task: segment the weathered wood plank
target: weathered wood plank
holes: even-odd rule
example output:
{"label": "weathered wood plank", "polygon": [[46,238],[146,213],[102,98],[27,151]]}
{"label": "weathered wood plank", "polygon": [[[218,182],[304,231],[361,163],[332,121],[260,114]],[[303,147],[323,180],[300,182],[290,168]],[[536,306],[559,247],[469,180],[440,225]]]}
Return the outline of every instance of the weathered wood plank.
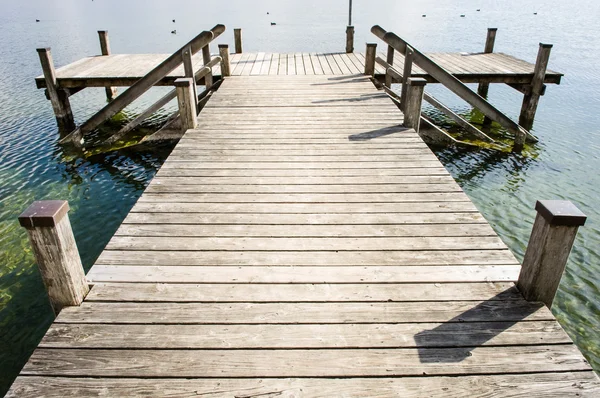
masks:
{"label": "weathered wood plank", "polygon": [[[435,302],[379,302],[271,303],[182,303],[148,302],[142,303],[120,302],[115,303],[99,302],[84,302],[80,307],[66,307],[55,320],[59,323],[126,324],[279,324],[340,324],[421,323],[425,322],[450,323],[488,322],[554,321],[553,314],[541,303],[532,303],[524,300],[496,301],[463,301]],[[448,333],[448,339],[453,338]]]}
{"label": "weathered wood plank", "polygon": [[378,397],[392,397],[421,398],[425,393],[430,397],[456,398],[464,396],[466,390],[473,397],[499,398],[508,396],[521,397],[541,396],[551,398],[561,398],[566,396],[595,397],[600,393],[600,384],[596,375],[591,371],[581,372],[537,373],[522,375],[486,375],[454,377],[431,377],[425,376],[406,378],[363,378],[341,379],[326,378],[262,379],[209,378],[203,379],[175,379],[87,378],[22,376],[17,379],[7,397],[37,398],[42,397],[97,397],[109,391],[116,396],[141,397],[156,396],[208,396],[212,398],[265,396],[276,395],[288,398],[301,396],[318,397],[344,396],[350,398],[361,398],[376,393]]}
{"label": "weathered wood plank", "polygon": [[571,340],[556,321],[535,322],[499,322],[391,324],[294,325],[124,325],[54,324],[38,347],[58,349],[249,349],[349,348],[392,348],[488,346],[552,344],[571,344]]}
{"label": "weathered wood plank", "polygon": [[[93,282],[180,283],[445,283],[488,282],[513,282],[517,280],[520,270],[519,265],[451,266],[387,266],[349,267],[339,266],[313,267],[309,266],[297,267],[264,267],[260,266],[246,267],[210,266],[140,266],[120,265],[116,266],[96,264],[86,276]],[[140,261],[135,259],[141,252],[133,251],[126,255],[134,261]],[[195,254],[199,252],[170,252],[171,257],[180,256],[184,253]],[[311,252],[309,257],[319,254]],[[304,263],[311,261],[305,258]],[[127,264],[126,260],[119,264]]]}
{"label": "weathered wood plank", "polygon": [[522,296],[513,283],[415,284],[380,284],[376,285],[360,284],[236,284],[128,284],[98,284],[93,287],[86,298],[87,302],[103,301],[114,302],[118,301],[139,302],[254,302],[379,302],[402,301],[434,301],[438,302],[464,300],[481,301],[485,300],[493,301],[522,300]]}
{"label": "weathered wood plank", "polygon": [[341,352],[337,350],[190,350],[120,350],[116,356],[113,350],[57,349],[39,349],[34,352],[30,360],[23,369],[22,375],[96,376],[113,377],[220,377],[225,373],[231,377],[342,377],[367,375],[377,376],[464,375],[473,374],[499,374],[544,371],[590,371],[590,367],[573,345],[555,345],[550,346],[398,349],[348,349]]}

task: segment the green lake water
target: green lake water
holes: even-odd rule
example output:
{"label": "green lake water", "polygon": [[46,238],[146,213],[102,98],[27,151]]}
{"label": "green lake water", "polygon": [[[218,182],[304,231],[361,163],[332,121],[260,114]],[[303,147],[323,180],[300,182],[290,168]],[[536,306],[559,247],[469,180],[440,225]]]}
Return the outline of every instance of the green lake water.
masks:
{"label": "green lake water", "polygon": [[[244,50],[248,52],[344,51],[347,0],[185,2],[181,1],[54,0],[19,2],[0,0],[0,179],[0,396],[4,393],[54,319],[24,231],[15,219],[33,200],[62,199],[70,201],[73,230],[87,271],[171,150],[163,147],[152,151],[121,151],[84,159],[65,152],[57,143],[58,136],[51,107],[41,90],[36,90],[33,78],[41,73],[35,47],[51,47],[57,67],[99,52],[96,30],[109,29],[113,53],[171,53],[200,31],[222,22],[229,30],[217,41],[232,44],[233,27],[244,28]],[[600,371],[600,70],[596,67],[600,52],[599,27],[600,5],[593,1],[524,0],[517,3],[508,0],[354,1],[355,49],[360,52],[366,41],[375,41],[369,30],[374,23],[393,31],[423,51],[481,51],[487,27],[498,27],[496,49],[530,61],[535,60],[539,41],[554,44],[549,67],[566,74],[561,85],[550,85],[542,98],[533,131],[540,141],[522,156],[486,150],[435,149],[437,155],[518,258],[522,260],[535,214],[533,207],[537,199],[566,199],[572,201],[589,216],[587,224],[581,228],[552,310],[594,366]],[[76,120],[79,124],[105,104],[104,89],[88,89],[71,98]],[[511,88],[493,84],[490,91],[490,102],[517,120],[522,96]],[[115,128],[140,111],[164,91],[157,89],[131,105],[114,123]],[[471,108],[442,89],[431,85],[427,89],[458,112],[469,116]],[[149,126],[167,112],[150,119]]]}

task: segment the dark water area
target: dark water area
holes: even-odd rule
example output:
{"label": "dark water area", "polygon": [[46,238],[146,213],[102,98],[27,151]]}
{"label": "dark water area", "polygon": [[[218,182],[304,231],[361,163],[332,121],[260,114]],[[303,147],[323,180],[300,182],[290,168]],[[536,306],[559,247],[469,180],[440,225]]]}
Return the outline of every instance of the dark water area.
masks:
{"label": "dark water area", "polygon": [[[344,51],[348,1],[344,0],[190,2],[186,1],[34,0],[23,2],[0,0],[0,223],[0,396],[4,393],[54,319],[24,231],[15,219],[33,200],[62,199],[70,201],[73,229],[87,271],[167,156],[170,148],[147,151],[120,151],[84,159],[69,153],[57,144],[58,134],[50,104],[41,90],[36,90],[33,78],[41,74],[36,47],[52,47],[55,64],[59,67],[87,55],[100,53],[96,30],[109,30],[113,53],[171,53],[199,32],[222,22],[229,29],[217,42],[233,44],[233,27],[244,28],[244,52]],[[359,52],[367,41],[375,41],[369,30],[374,23],[393,31],[423,51],[482,51],[487,27],[498,27],[496,49],[533,62],[539,42],[554,43],[549,68],[566,73],[561,86],[550,85],[542,98],[533,131],[541,140],[521,156],[487,150],[435,149],[437,155],[516,256],[522,260],[536,212],[532,209],[537,199],[566,199],[575,202],[590,218],[581,229],[552,310],[598,371],[600,367],[600,114],[600,71],[596,66],[600,54],[599,27],[600,5],[593,1],[524,0],[517,3],[507,0],[368,1],[354,0],[355,50]],[[77,124],[83,121],[105,104],[104,89],[87,89],[71,98]],[[490,102],[517,120],[522,95],[508,87],[493,85],[490,90]],[[431,93],[460,113],[471,114],[471,108],[440,88],[429,86]],[[121,119],[129,119],[165,91],[156,88],[129,107]]]}

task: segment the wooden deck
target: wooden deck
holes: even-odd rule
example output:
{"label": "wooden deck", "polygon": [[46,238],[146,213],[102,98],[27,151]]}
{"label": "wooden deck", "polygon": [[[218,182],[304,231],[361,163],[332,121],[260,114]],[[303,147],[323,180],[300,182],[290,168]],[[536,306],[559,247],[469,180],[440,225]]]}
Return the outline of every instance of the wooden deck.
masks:
{"label": "wooden deck", "polygon": [[[63,309],[9,392],[9,396],[199,396],[222,397],[507,396],[599,396],[600,382],[546,306],[525,301],[513,285],[521,266],[416,132],[401,128],[402,114],[365,76],[256,76],[227,78],[202,111],[198,130],[188,130],[88,274],[94,286],[82,306]],[[236,68],[252,72],[257,60],[244,64],[243,57]]]}
{"label": "wooden deck", "polygon": [[[271,53],[244,53],[231,55],[231,71],[233,76],[252,75],[342,75],[363,73],[365,58],[363,53],[293,53],[289,54]],[[87,57],[56,70],[57,80],[59,87],[68,88],[117,86],[130,86],[171,54],[119,54],[117,55]],[[534,65],[506,54],[498,53],[429,53],[428,56],[463,82],[483,82],[517,84],[530,83],[533,77]],[[182,66],[163,78],[158,85],[172,85],[175,79],[184,75]],[[545,79],[546,83],[560,83],[562,74],[548,69]],[[436,81],[415,65],[412,76],[425,78],[432,83]],[[199,52],[193,57],[195,70],[203,66],[202,56]],[[394,64],[399,70],[403,70],[403,56],[397,53]],[[45,87],[44,77],[39,75],[36,79],[37,88]],[[376,65],[376,74],[382,75],[386,72],[380,65]],[[214,74],[220,76],[220,68],[216,67]],[[377,55],[384,59],[386,55],[382,53]]]}

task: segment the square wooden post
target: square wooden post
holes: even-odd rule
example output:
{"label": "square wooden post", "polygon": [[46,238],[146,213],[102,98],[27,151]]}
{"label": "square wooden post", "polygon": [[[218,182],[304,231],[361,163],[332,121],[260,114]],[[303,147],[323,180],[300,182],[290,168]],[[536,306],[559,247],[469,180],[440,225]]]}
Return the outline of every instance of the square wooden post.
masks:
{"label": "square wooden post", "polygon": [[[390,67],[393,66],[395,49],[392,46],[388,45],[386,61],[390,66]],[[385,81],[385,85],[390,89],[393,82],[393,80],[391,74],[387,73],[386,74]]]}
{"label": "square wooden post", "polygon": [[229,46],[226,44],[219,44],[218,46],[219,50],[219,54],[221,58],[221,74],[224,78],[231,75],[231,69],[229,55]]}
{"label": "square wooden post", "polygon": [[[209,44],[208,44],[202,48],[203,63],[206,65],[211,61],[211,57],[210,48]],[[205,75],[205,83],[206,89],[210,88],[213,84],[213,79],[212,70]]]}
{"label": "square wooden post", "polygon": [[193,83],[192,86],[193,94],[196,99],[198,96],[197,87],[193,65],[192,54],[191,46],[187,46],[182,52],[182,61],[184,68],[184,74],[186,78],[192,78]]}
{"label": "square wooden post", "polygon": [[37,50],[40,60],[45,80],[47,92],[49,98],[51,102],[59,130],[61,133],[70,133],[76,128],[68,96],[66,92],[58,87],[55,70],[53,62],[50,48],[38,48]]}
{"label": "square wooden post", "polygon": [[[496,35],[497,32],[497,28],[488,28],[487,32],[487,36],[484,51],[484,53],[493,53]],[[487,98],[489,90],[489,83],[480,83],[478,87],[478,93],[482,98]]]}
{"label": "square wooden post", "polygon": [[346,31],[346,53],[353,53],[354,49],[354,32],[355,34],[354,26],[347,26]]}
{"label": "square wooden post", "polygon": [[366,43],[365,63],[365,67],[364,74],[367,75],[374,76],[375,72],[375,65],[376,51],[377,43]]}
{"label": "square wooden post", "polygon": [[519,124],[523,127],[528,130],[532,128],[540,96],[542,95],[543,91],[544,81],[550,55],[552,44],[546,44],[540,43],[532,80],[529,92],[524,95],[521,111],[519,119]]}
{"label": "square wooden post", "polygon": [[180,78],[175,80],[174,84],[176,88],[182,131],[183,133],[189,129],[193,129],[197,127],[197,97],[194,96],[193,88],[194,80],[193,78]]}
{"label": "square wooden post", "polygon": [[243,51],[242,42],[242,29],[238,28],[234,28],[234,45],[235,53],[240,55]]}
{"label": "square wooden post", "polygon": [[[102,31],[98,31],[99,38],[101,50],[101,54],[104,56],[111,55],[110,43],[108,33],[108,31],[104,30]],[[107,87],[105,88],[107,100],[110,101],[114,99],[117,95],[117,90],[113,87]]]}
{"label": "square wooden post", "polygon": [[54,200],[56,201],[36,201],[19,216],[20,225],[27,229],[28,234],[37,264],[40,271],[54,312],[58,314],[64,306],[79,306],[89,290],[67,212],[69,208],[67,201]]}
{"label": "square wooden post", "polygon": [[413,128],[418,134],[420,127],[421,111],[424,91],[427,81],[421,78],[409,78],[407,81],[407,94],[405,103],[404,117],[404,121],[403,125],[409,128]]}
{"label": "square wooden post", "polygon": [[574,205],[568,201],[549,201],[538,201],[535,207],[537,214],[523,262],[517,286],[527,301],[542,301],[550,308],[552,304],[576,236],[579,226],[584,225],[587,217]]}
{"label": "square wooden post", "polygon": [[404,62],[403,75],[401,91],[401,109],[404,113],[406,109],[406,101],[408,89],[408,79],[410,78],[412,73],[413,55],[414,54],[413,50],[410,46],[406,46]]}

